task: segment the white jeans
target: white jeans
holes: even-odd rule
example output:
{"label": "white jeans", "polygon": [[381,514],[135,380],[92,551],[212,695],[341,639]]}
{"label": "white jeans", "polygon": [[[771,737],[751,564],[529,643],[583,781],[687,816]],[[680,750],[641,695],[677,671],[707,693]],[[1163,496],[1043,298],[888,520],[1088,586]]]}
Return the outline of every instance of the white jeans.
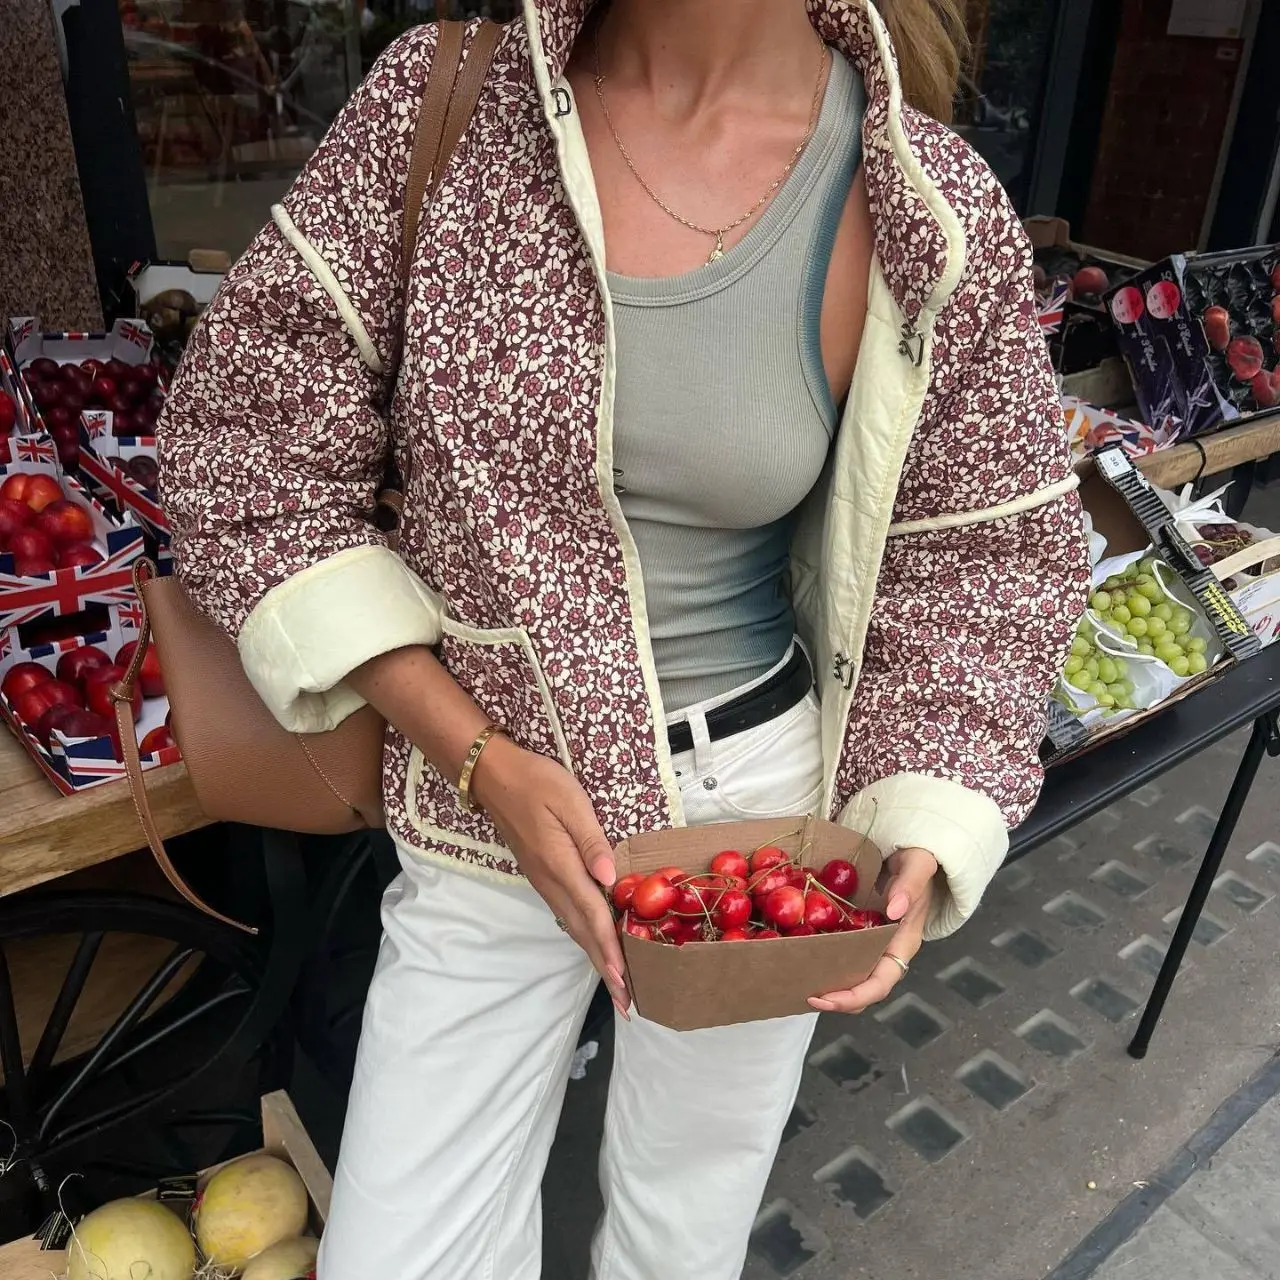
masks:
{"label": "white jeans", "polygon": [[[385,935],[367,1003],[330,1214],[320,1256],[318,1280],[534,1280],[541,1268],[540,1183],[555,1132],[579,1030],[597,979],[583,953],[555,924],[550,910],[525,882],[498,882],[402,854],[403,872],[383,899]],[[593,1280],[737,1280],[745,1259],[747,1239],[798,1085],[814,1014],[681,1034],[633,1015],[631,1022],[616,1020],[616,1043],[599,1171],[605,1209],[591,1250]],[[691,721],[696,746],[675,758],[689,824],[808,812],[817,802],[822,773],[817,702],[812,696],[764,726],[708,745],[703,714],[736,692],[671,717]]]}

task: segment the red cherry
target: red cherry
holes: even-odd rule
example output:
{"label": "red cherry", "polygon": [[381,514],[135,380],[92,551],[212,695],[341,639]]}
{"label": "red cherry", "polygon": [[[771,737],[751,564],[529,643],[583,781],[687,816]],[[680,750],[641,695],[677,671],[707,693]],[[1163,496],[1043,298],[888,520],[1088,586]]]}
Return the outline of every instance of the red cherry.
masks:
{"label": "red cherry", "polygon": [[853,864],[843,859],[832,859],[825,864],[817,875],[818,881],[834,895],[847,900],[852,898],[857,891],[858,881],[857,871]]}
{"label": "red cherry", "polygon": [[802,922],[801,924],[782,930],[785,937],[795,937],[816,936],[819,931],[809,924]]}
{"label": "red cherry", "polygon": [[775,890],[789,885],[789,879],[785,867],[775,867],[766,870],[755,877],[750,886],[750,893],[758,901],[763,901],[769,894]]}
{"label": "red cherry", "polygon": [[48,407],[44,413],[46,423],[52,431],[60,428],[73,428],[76,420],[76,415],[67,404],[63,403]]}
{"label": "red cherry", "polygon": [[642,882],[645,877],[640,873],[631,873],[616,881],[611,891],[611,900],[615,908],[620,911],[625,911],[630,907],[633,892],[636,886]]}
{"label": "red cherry", "polygon": [[804,868],[794,864],[789,864],[781,869],[786,876],[788,884],[801,890],[805,890],[808,884],[808,874]]}
{"label": "red cherry", "polygon": [[105,373],[101,373],[94,377],[91,387],[91,401],[100,407],[108,407],[109,403],[118,393],[118,385],[114,378]]}
{"label": "red cherry", "polygon": [[142,738],[139,748],[142,754],[151,754],[176,745],[168,728],[162,725],[153,729]]}
{"label": "red cherry", "polygon": [[158,371],[154,363],[145,363],[133,369],[133,374],[149,388],[155,387],[158,380]]}
{"label": "red cherry", "polygon": [[103,363],[95,358],[89,358],[80,362],[78,367],[89,376],[91,380],[95,378],[102,372],[104,367]]}
{"label": "red cherry", "polygon": [[104,366],[104,372],[113,378],[118,382],[133,373],[134,367],[116,357],[111,357]]}
{"label": "red cherry", "polygon": [[57,379],[61,377],[61,366],[51,358],[45,357],[38,357],[30,362],[27,368],[27,372],[38,379]]}
{"label": "red cherry", "polygon": [[88,567],[100,564],[104,559],[103,554],[90,542],[76,542],[61,548],[57,554],[57,563],[59,568]]}
{"label": "red cherry", "polygon": [[41,664],[29,661],[15,664],[4,676],[0,684],[0,692],[10,703],[18,695],[38,685],[54,679],[53,673]]}
{"label": "red cherry", "polygon": [[695,916],[702,917],[705,913],[703,898],[696,888],[686,883],[676,886],[676,897],[672,912],[682,916]]}
{"label": "red cherry", "polygon": [[60,656],[57,666],[56,673],[58,679],[78,684],[90,669],[110,664],[110,658],[102,649],[88,645],[82,645]]}
{"label": "red cherry", "polygon": [[65,385],[60,381],[47,380],[36,383],[32,394],[38,408],[43,412],[47,412],[60,406],[64,405],[67,392]]}
{"label": "red cherry", "polygon": [[87,399],[91,392],[94,375],[82,365],[67,365],[63,371],[63,378],[69,388],[73,389],[83,399]]}
{"label": "red cherry", "polygon": [[802,922],[805,909],[805,895],[798,889],[788,885],[771,891],[763,900],[761,907],[764,918],[770,924],[782,929],[794,927]]}
{"label": "red cherry", "polygon": [[650,927],[654,941],[661,941],[676,945],[683,945],[686,939],[685,934],[684,923],[675,916],[665,916]]}
{"label": "red cherry", "polygon": [[[139,684],[144,697],[159,697],[165,695],[165,687],[155,643],[149,643],[139,673]],[[137,641],[131,641],[122,646],[116,656],[115,663],[127,669],[132,660],[137,648]]]}
{"label": "red cherry", "polygon": [[651,927],[626,915],[620,922],[619,927],[620,933],[645,940],[652,940],[653,934]]}
{"label": "red cherry", "polygon": [[720,940],[724,942],[744,941],[749,939],[749,935],[746,929],[741,927],[733,927],[722,931]]}
{"label": "red cherry", "polygon": [[647,877],[635,886],[632,894],[631,909],[638,918],[645,920],[655,920],[667,914],[672,908],[676,900],[676,890],[669,880],[662,876],[654,874]]}
{"label": "red cherry", "polygon": [[777,931],[768,927],[755,930],[749,936],[751,940],[770,938],[780,938],[782,935]]}
{"label": "red cherry", "polygon": [[742,854],[736,851],[722,851],[711,860],[710,867],[711,872],[716,874],[744,878],[748,876],[750,870],[748,861]]}
{"label": "red cherry", "polygon": [[804,895],[804,924],[811,926],[817,932],[823,933],[836,931],[841,922],[843,913],[832,900],[819,890],[812,890]]}
{"label": "red cherry", "polygon": [[753,853],[750,860],[750,871],[756,873],[789,862],[791,858],[782,850],[774,846],[764,846]]}
{"label": "red cherry", "polygon": [[878,927],[888,923],[888,918],[878,911],[867,909],[856,909],[849,913],[850,927],[855,930]]}
{"label": "red cherry", "polygon": [[690,874],[680,867],[672,866],[666,866],[651,874],[667,879],[674,885],[681,883],[688,879]]}
{"label": "red cherry", "polygon": [[752,900],[746,893],[740,890],[729,889],[722,894],[712,914],[712,923],[718,929],[725,930],[745,925],[750,918],[752,910]]}

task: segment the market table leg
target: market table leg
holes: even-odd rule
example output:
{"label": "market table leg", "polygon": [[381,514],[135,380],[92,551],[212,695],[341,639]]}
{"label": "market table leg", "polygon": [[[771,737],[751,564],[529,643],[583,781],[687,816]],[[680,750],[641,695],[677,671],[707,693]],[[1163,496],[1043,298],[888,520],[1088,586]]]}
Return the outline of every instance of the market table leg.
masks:
{"label": "market table leg", "polygon": [[1218,874],[1223,857],[1255,778],[1264,754],[1280,754],[1280,731],[1277,727],[1277,712],[1271,712],[1254,722],[1253,731],[1185,905],[1137,1030],[1128,1047],[1128,1054],[1137,1060],[1145,1057],[1153,1034],[1214,881]]}

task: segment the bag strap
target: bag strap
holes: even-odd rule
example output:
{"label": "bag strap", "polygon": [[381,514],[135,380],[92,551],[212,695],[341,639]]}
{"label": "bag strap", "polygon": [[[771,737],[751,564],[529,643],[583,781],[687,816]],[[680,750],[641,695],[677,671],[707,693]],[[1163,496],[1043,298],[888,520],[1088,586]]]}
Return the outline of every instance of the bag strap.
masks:
{"label": "bag strap", "polygon": [[123,677],[109,692],[115,707],[116,729],[136,814],[158,866],[170,884],[192,906],[222,923],[256,936],[259,930],[222,914],[203,901],[185,881],[172,863],[154,818],[142,771],[133,706],[140,671],[149,645],[151,628],[141,587],[157,575],[155,565],[144,557],[133,563],[133,588],[142,607],[142,619],[135,651]]}

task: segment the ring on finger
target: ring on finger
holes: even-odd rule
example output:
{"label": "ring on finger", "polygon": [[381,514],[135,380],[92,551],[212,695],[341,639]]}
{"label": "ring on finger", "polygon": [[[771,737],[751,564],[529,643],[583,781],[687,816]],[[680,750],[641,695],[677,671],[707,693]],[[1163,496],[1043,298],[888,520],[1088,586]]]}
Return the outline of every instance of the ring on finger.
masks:
{"label": "ring on finger", "polygon": [[903,975],[910,973],[910,964],[899,956],[887,950],[884,954],[884,958],[891,960],[900,968]]}

